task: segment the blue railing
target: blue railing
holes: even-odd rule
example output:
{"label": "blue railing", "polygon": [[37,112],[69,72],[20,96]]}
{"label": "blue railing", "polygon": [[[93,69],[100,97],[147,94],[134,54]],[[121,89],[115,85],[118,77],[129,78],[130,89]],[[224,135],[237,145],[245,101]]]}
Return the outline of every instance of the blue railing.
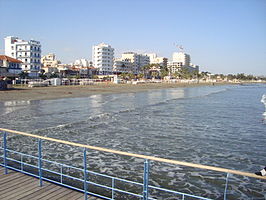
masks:
{"label": "blue railing", "polygon": [[[79,191],[84,193],[84,199],[87,199],[87,195],[91,195],[105,199],[115,199],[118,193],[130,196],[135,199],[140,199],[147,200],[156,198],[149,196],[149,189],[172,194],[184,200],[187,197],[197,199],[210,199],[207,198],[163,188],[150,185],[149,182],[149,177],[150,161],[152,160],[176,164],[199,168],[212,170],[226,173],[226,179],[224,191],[224,199],[226,199],[228,180],[230,174],[235,174],[257,178],[261,178],[266,180],[264,177],[258,177],[254,174],[214,167],[182,162],[147,156],[129,153],[85,145],[54,139],[11,130],[0,128],[3,134],[2,144],[0,148],[3,152],[0,157],[3,161],[0,165],[4,167],[5,174],[7,174],[9,169],[14,170],[39,178],[39,185],[42,186],[44,181],[48,181],[60,185]],[[142,183],[129,180],[108,175],[88,170],[87,157],[87,150],[89,149],[100,150],[117,154],[143,158],[144,160],[143,179]],[[42,140],[57,142],[77,146],[83,148],[83,168],[76,167],[69,165],[45,159],[43,159],[42,153],[43,155]],[[7,141],[8,132],[31,137],[38,138],[38,156],[35,156],[12,150],[8,148],[8,139]],[[116,187],[116,182],[120,182],[124,184],[130,184],[142,189],[142,193],[137,193],[133,191],[129,191]],[[109,185],[95,182],[88,177],[95,176],[101,178],[105,178],[109,180]],[[76,177],[72,175],[64,173],[65,169],[71,169],[84,174],[83,177]],[[90,191],[90,186],[96,186],[109,191],[109,196],[104,193]],[[49,169],[44,167],[45,163],[51,164],[57,167],[60,172],[58,172],[54,169]],[[81,183],[79,184],[72,184],[68,181],[64,181],[66,179],[74,180],[75,183]],[[50,177],[46,174],[53,174],[53,177]],[[17,156],[17,158],[12,157],[11,154]],[[26,160],[34,160],[30,162]]]}

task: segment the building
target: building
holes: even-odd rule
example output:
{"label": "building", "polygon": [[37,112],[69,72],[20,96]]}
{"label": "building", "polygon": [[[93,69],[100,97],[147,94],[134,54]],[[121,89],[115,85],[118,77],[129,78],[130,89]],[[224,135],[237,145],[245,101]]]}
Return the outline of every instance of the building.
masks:
{"label": "building", "polygon": [[56,60],[56,55],[51,53],[49,53],[49,54],[42,57],[41,59],[42,67],[42,71],[43,69],[45,73],[47,73],[54,74],[59,72],[58,69],[59,64],[60,64],[62,63],[58,60]]}
{"label": "building", "polygon": [[146,65],[149,65],[150,64],[150,60],[148,56],[141,54],[138,55],[139,59],[138,66],[138,71],[139,71],[142,69],[140,68]]}
{"label": "building", "polygon": [[184,66],[182,67],[186,67],[190,66],[190,55],[187,54],[183,52],[175,52],[173,53],[172,62],[177,64],[177,65],[181,67]]}
{"label": "building", "polygon": [[191,62],[190,55],[183,52],[174,52],[173,55],[172,62],[169,62],[167,63],[167,67],[171,74],[174,74],[179,71],[183,68],[188,70],[190,72],[198,72],[199,70],[199,66],[191,64]]}
{"label": "building", "polygon": [[167,67],[167,65],[168,59],[164,57],[158,57],[156,53],[149,53],[151,54],[146,54],[147,57],[148,55],[150,62],[150,64],[157,64],[163,67]]}
{"label": "building", "polygon": [[128,59],[123,59],[125,60],[119,59],[115,59],[113,68],[113,72],[114,74],[129,73],[135,73],[135,68],[133,63]]}
{"label": "building", "polygon": [[180,71],[180,70],[182,66],[179,62],[168,62],[167,64],[168,72],[169,70],[170,74],[174,74],[179,71]]}
{"label": "building", "polygon": [[131,62],[132,63],[133,73],[136,74],[140,73],[141,69],[141,67],[145,66],[146,65],[150,64],[150,60],[148,56],[147,55],[139,54],[132,52],[126,52],[122,54],[121,60],[126,60]]}
{"label": "building", "polygon": [[30,77],[37,77],[39,76],[39,72],[41,68],[41,45],[39,41],[32,40],[26,41],[18,38],[18,37],[9,36],[5,38],[5,53],[6,55],[11,57],[22,61],[22,70],[28,73]]}
{"label": "building", "polygon": [[61,63],[61,61],[57,60],[56,59],[56,55],[51,53],[49,53],[49,54],[42,57],[41,59],[42,67],[57,67],[59,63],[60,65]]}
{"label": "building", "polygon": [[175,74],[176,72],[180,71],[180,70],[182,67],[187,68],[190,66],[190,55],[187,54],[183,52],[174,52],[172,57],[172,61],[171,61],[167,63],[167,67],[171,74]]}
{"label": "building", "polygon": [[102,43],[101,44],[93,46],[92,53],[93,63],[95,68],[98,69],[99,74],[101,75],[105,75],[112,74],[113,70],[114,58],[114,48],[113,48],[109,45]]}
{"label": "building", "polygon": [[21,72],[22,72],[22,68],[21,67],[22,61],[13,58],[5,55],[0,55],[0,78],[1,76],[10,77],[18,77]]}
{"label": "building", "polygon": [[87,59],[77,59],[79,60],[74,60],[76,61],[72,64],[76,66],[89,67],[93,67],[89,65],[91,65],[91,61],[90,63]]}

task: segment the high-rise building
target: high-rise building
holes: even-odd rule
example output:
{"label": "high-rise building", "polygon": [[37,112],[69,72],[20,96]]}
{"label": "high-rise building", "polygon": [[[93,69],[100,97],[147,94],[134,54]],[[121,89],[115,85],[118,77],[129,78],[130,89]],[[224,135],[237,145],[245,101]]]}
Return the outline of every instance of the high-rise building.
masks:
{"label": "high-rise building", "polygon": [[5,38],[5,55],[9,56],[22,61],[22,70],[26,72],[28,72],[30,77],[37,77],[39,76],[39,72],[41,68],[41,45],[39,41],[32,40],[26,41],[18,38],[18,37],[9,36]]}
{"label": "high-rise building", "polygon": [[94,65],[94,66],[97,70],[98,68],[99,74],[104,75],[112,74],[113,69],[114,57],[114,48],[107,44],[101,43],[101,44],[93,46],[92,57]]}

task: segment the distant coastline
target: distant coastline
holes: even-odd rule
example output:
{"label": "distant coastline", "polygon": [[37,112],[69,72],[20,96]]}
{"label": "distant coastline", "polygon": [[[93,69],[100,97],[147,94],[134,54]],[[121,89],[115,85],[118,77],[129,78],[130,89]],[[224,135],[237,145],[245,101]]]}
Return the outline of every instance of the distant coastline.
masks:
{"label": "distant coastline", "polygon": [[223,82],[221,83],[162,83],[153,83],[133,85],[131,84],[121,84],[105,83],[97,85],[75,86],[68,86],[46,87],[38,87],[34,88],[22,87],[15,87],[12,89],[4,91],[0,91],[0,101],[9,101],[32,100],[44,100],[65,98],[86,97],[91,95],[102,94],[125,93],[132,93],[139,92],[156,89],[162,89],[184,87],[188,87],[209,86],[216,85],[237,84],[235,83]]}

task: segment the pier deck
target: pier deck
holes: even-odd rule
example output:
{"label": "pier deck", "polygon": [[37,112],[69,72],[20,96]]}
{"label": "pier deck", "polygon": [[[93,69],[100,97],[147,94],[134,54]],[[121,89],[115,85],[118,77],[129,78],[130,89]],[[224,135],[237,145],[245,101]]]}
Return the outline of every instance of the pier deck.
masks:
{"label": "pier deck", "polygon": [[[80,192],[64,187],[45,181],[43,181],[43,185],[41,188],[39,185],[39,179],[26,175],[22,173],[11,170],[8,170],[8,174],[4,174],[4,168],[0,166],[0,200],[14,200],[18,199],[23,200],[29,200],[27,199],[35,200],[39,199],[44,200],[69,200],[67,199],[76,200],[84,200],[84,194]],[[88,196],[88,200],[99,200],[101,199],[96,197]]]}

